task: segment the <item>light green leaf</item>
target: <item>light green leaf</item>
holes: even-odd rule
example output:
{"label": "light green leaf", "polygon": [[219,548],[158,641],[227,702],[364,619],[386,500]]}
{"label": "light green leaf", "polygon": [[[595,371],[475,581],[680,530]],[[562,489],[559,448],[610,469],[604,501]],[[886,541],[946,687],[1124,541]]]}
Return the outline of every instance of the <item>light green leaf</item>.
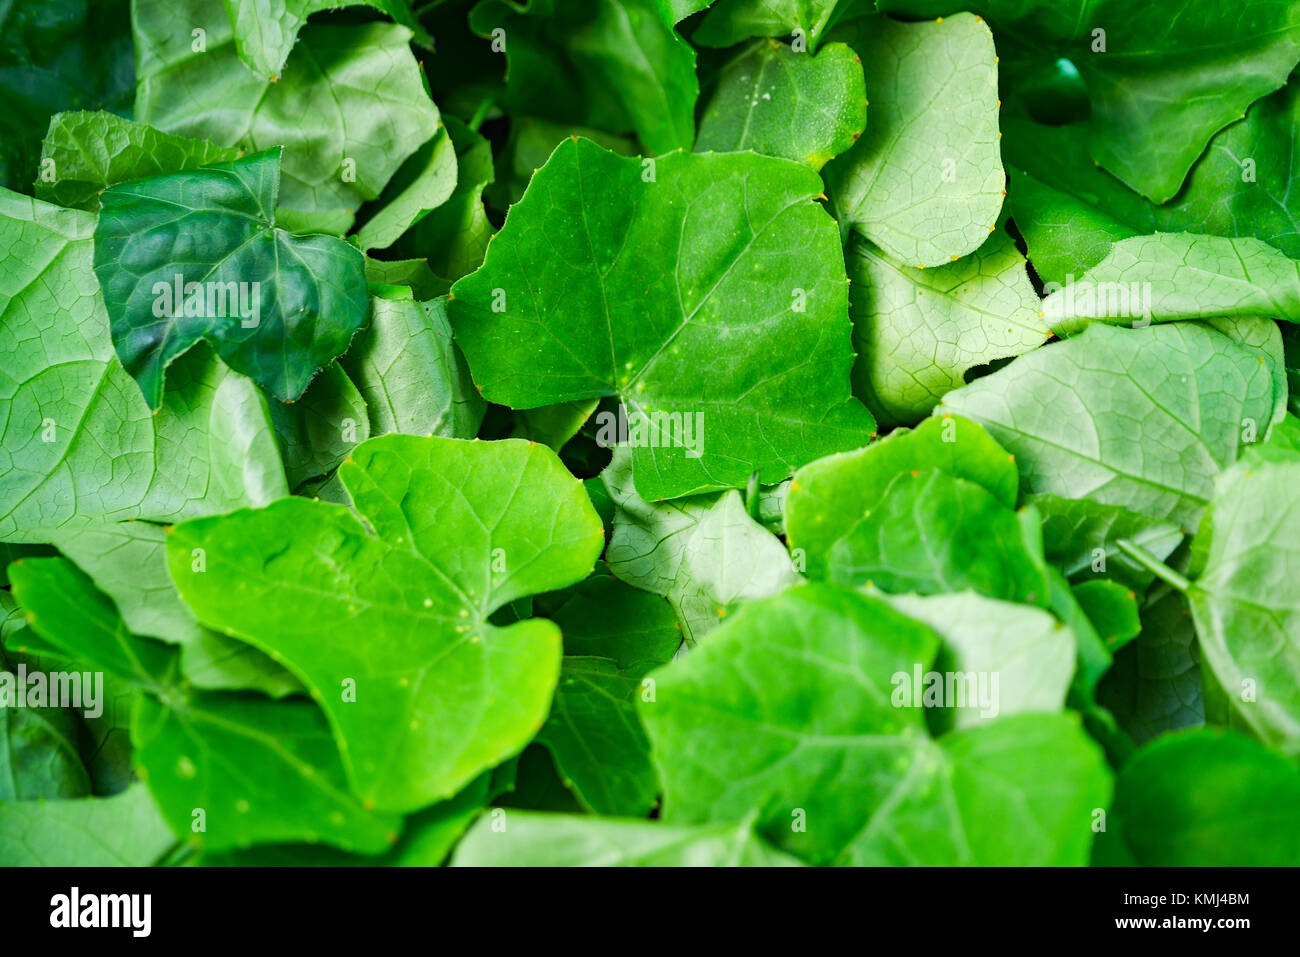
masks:
{"label": "light green leaf", "polygon": [[825,170],[840,222],[853,226],[889,256],[909,266],[938,266],[977,250],[996,226],[1006,183],[999,152],[997,67],[992,35],[987,25],[967,13],[933,22],[901,23],[882,16],[858,21],[857,34],[848,41],[862,57],[870,106],[870,122],[855,146]]}
{"label": "light green leaf", "polygon": [[487,817],[469,831],[455,853],[452,866],[542,866],[549,867],[588,866],[713,867],[724,866],[801,866],[799,861],[772,848],[755,836],[749,824],[717,823],[686,827],[641,820],[616,820],[522,811],[507,811],[507,828],[498,832]]}
{"label": "light green leaf", "polygon": [[1082,582],[1071,587],[1073,595],[1108,651],[1112,654],[1133,639],[1139,632],[1141,627],[1135,593],[1117,582],[1101,579]]}
{"label": "light green leaf", "polygon": [[801,34],[809,52],[813,51],[837,18],[836,8],[841,0],[715,0],[703,21],[692,35],[692,41],[701,46],[727,47],[752,37],[772,37]]}
{"label": "light green leaf", "polygon": [[743,47],[721,67],[716,83],[705,102],[695,145],[696,152],[751,150],[804,163],[816,170],[851,146],[861,134],[867,121],[866,95],[861,63],[856,53],[843,43],[831,43],[815,56],[792,51],[789,46],[765,38]]}
{"label": "light green leaf", "polygon": [[[137,72],[136,119],[176,135],[201,137],[249,152],[284,146],[280,220],[300,229],[345,233],[363,202],[376,198],[407,158],[437,133],[440,114],[428,96],[409,43],[412,34],[406,27],[380,23],[346,26],[310,25],[304,29],[283,77],[275,83],[246,69],[237,58],[232,27],[223,10],[207,0],[133,0]],[[204,30],[204,52],[195,52],[193,29]]]}
{"label": "light green leaf", "polygon": [[240,151],[201,140],[172,135],[106,112],[73,111],[57,114],[52,120],[42,148],[42,163],[52,163],[53,181],[38,177],[35,191],[38,198],[58,205],[94,211],[99,209],[99,193],[106,188],[126,181],[152,177],[236,159]]}
{"label": "light green leaf", "polygon": [[1114,243],[1104,258],[1077,281],[1050,292],[1041,309],[1054,330],[1063,335],[1079,330],[1094,320],[1121,324],[1212,317],[1266,316],[1289,321],[1300,321],[1300,265],[1276,249],[1254,238],[1230,238],[1183,233],[1131,237]]}
{"label": "light green leaf", "polygon": [[293,47],[298,34],[310,15],[323,11],[358,5],[369,6],[389,14],[395,20],[413,30],[420,42],[428,44],[429,38],[410,9],[409,0],[224,0],[225,9],[233,27],[236,45],[241,59],[254,72],[269,79],[278,78]]}
{"label": "light green leaf", "polygon": [[[180,670],[196,688],[256,689],[276,697],[302,689],[297,681],[282,668],[253,647],[201,626],[187,606],[182,602],[167,570],[164,528],[143,522],[125,522],[105,525],[68,528],[51,532],[50,539],[92,579],[96,587],[111,598],[127,628],[133,633],[181,645]],[[191,555],[191,565],[204,565],[207,556]]]}
{"label": "light green leaf", "polygon": [[1110,784],[1100,751],[1067,715],[1020,715],[931,741],[918,708],[894,706],[915,669],[927,670],[940,642],[929,628],[898,613],[878,599],[826,585],[809,585],[748,606],[692,654],[657,672],[657,701],[641,706],[665,789],[664,820],[671,825],[742,818],[757,811],[757,833],[812,864],[1082,864],[1087,859],[1092,809],[1105,806]]}
{"label": "light green leaf", "polygon": [[867,512],[834,543],[826,560],[829,580],[850,586],[873,585],[888,593],[916,592],[924,596],[968,589],[988,597],[1027,604],[1047,605],[1049,586],[1042,564],[1041,545],[1029,537],[1039,533],[1036,513],[1016,514],[981,486],[936,469],[898,475],[885,490],[879,505]]}
{"label": "light green leaf", "polygon": [[634,435],[637,490],[651,500],[740,485],[755,471],[770,485],[817,456],[863,443],[873,427],[869,414],[846,391],[851,355],[842,257],[834,222],[812,201],[822,188],[815,172],[788,161],[746,154],[669,155],[644,166],[579,139],[561,144],[491,244],[483,268],[454,285],[451,320],[485,398],[520,409],[613,394],[626,404]]}
{"label": "light green leaf", "polygon": [[617,507],[606,559],[614,576],[633,586],[666,597],[675,610],[684,636],[689,645],[699,641],[739,603],[771,595],[797,582],[800,578],[780,541],[750,517],[739,492],[732,490],[719,495],[697,496],[671,502],[649,503],[638,496],[631,483],[630,455],[621,449],[601,477]]}
{"label": "light green leaf", "polygon": [[927,415],[946,393],[965,384],[964,374],[974,366],[1019,355],[1042,344],[1050,336],[1022,257],[1007,234],[998,230],[973,254],[934,269],[916,269],[896,262],[864,240],[853,240],[847,256],[857,361],[853,373],[854,388],[882,424],[911,423]]}
{"label": "light green leaf", "polygon": [[394,175],[375,202],[374,212],[357,231],[357,242],[363,250],[385,249],[391,246],[415,223],[432,210],[443,205],[452,194],[457,183],[457,160],[455,147],[445,126],[441,126],[435,136],[414,152]]}
{"label": "light green leaf", "polygon": [[[202,621],[270,652],[302,679],[331,720],[354,791],[380,808],[406,811],[449,797],[482,771],[519,751],[543,725],[559,668],[560,636],[553,623],[531,619],[503,628],[490,624],[487,617],[513,599],[575,583],[589,571],[603,543],[603,530],[583,490],[547,448],[516,441],[484,443],[391,434],[362,444],[339,472],[357,510],[294,497],[265,508],[176,526],[169,541],[170,570],[186,601]],[[207,551],[207,572],[193,573],[189,555],[196,546]]]}
{"label": "light green leaf", "polygon": [[0,866],[110,867],[115,866],[148,866],[161,858],[176,841],[144,784],[136,784],[123,793],[111,797],[47,801],[29,801],[0,804]]}
{"label": "light green leaf", "polygon": [[1099,837],[1095,862],[1101,866],[1123,863],[1165,867],[1292,867],[1300,856],[1300,773],[1293,763],[1245,737],[1217,729],[1204,728],[1163,736],[1139,752],[1120,772],[1106,833]]}
{"label": "light green leaf", "polygon": [[1182,541],[1185,533],[1175,524],[1132,511],[1119,505],[1108,505],[1089,499],[1070,499],[1051,494],[1038,494],[1027,497],[1027,504],[1033,505],[1043,517],[1044,550],[1046,558],[1072,580],[1090,580],[1096,578],[1113,578],[1139,593],[1145,593],[1154,578],[1153,573],[1120,550],[1117,543],[1122,539],[1134,542],[1161,561],[1167,558]]}
{"label": "light green leaf", "polygon": [[42,541],[47,529],[137,517],[161,521],[266,503],[288,492],[263,399],[250,381],[230,372],[203,350],[196,350],[174,364],[161,410],[154,416],[112,351],[106,314],[92,268],[93,216],[78,210],[66,210],[0,190],[0,247],[6,250],[0,274],[0,352],[9,357],[0,374],[0,539],[23,542]]}
{"label": "light green leaf", "polygon": [[16,696],[17,688],[26,686],[20,679],[19,667],[23,666],[22,678],[27,678],[34,669],[12,652],[5,654],[0,648],[0,680],[9,685],[0,697],[0,802],[84,797],[91,792],[91,782],[78,750],[78,738],[81,731],[80,718],[74,709],[60,706],[55,702],[49,706],[33,706],[29,699],[20,707]]}
{"label": "light green leaf", "polygon": [[579,433],[582,427],[598,409],[600,399],[586,399],[546,406],[528,410],[520,410],[515,413],[511,436],[540,442],[558,452]]}
{"label": "light green leaf", "polygon": [[275,224],[274,211],[279,182],[279,152],[272,150],[240,160],[111,187],[101,197],[102,209],[94,236],[94,270],[102,285],[116,350],[153,409],[161,403],[166,366],[202,338],[234,369],[250,376],[282,402],[299,398],[319,368],[344,351],[365,318],[367,300],[362,256],[353,246],[329,236],[293,236]]}
{"label": "light green leaf", "polygon": [[970,676],[961,687],[966,698],[945,703],[953,710],[939,726],[944,729],[981,726],[1004,715],[1063,711],[1075,665],[1076,649],[1072,631],[1047,612],[1036,608],[988,598],[969,591],[929,596],[910,595],[882,596],[893,608],[932,627],[944,642],[935,663],[935,671]]}
{"label": "light green leaf", "polygon": [[1015,455],[1025,490],[1119,505],[1193,529],[1212,491],[1214,476],[1236,460],[1245,419],[1263,425],[1271,420],[1275,401],[1272,374],[1266,356],[1199,324],[1178,323],[1138,329],[1092,326],[1079,336],[1029,352],[1004,368],[948,395],[938,409],[974,419]]}
{"label": "light green leaf", "polygon": [[474,437],[482,420],[485,406],[473,384],[446,318],[446,299],[425,302],[377,295],[371,301],[371,322],[360,334],[341,362],[358,389],[368,411],[370,435],[378,435],[395,432],[461,438]]}
{"label": "light green leaf", "polygon": [[998,501],[1012,509],[1017,503],[1019,478],[1013,457],[993,440],[983,428],[966,419],[948,415],[926,419],[914,429],[898,429],[866,448],[826,457],[799,469],[791,485],[785,516],[789,542],[796,552],[801,551],[809,576],[824,579],[829,550],[850,527],[878,505],[890,483],[901,473],[936,468],[984,487]]}

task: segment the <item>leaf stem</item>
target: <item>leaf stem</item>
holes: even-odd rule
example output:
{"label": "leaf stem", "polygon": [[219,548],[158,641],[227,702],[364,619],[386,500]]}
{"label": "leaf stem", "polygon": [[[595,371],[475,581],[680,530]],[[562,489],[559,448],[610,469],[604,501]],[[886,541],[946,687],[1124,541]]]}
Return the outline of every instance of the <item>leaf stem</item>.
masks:
{"label": "leaf stem", "polygon": [[489,95],[482,100],[467,124],[468,128],[473,132],[478,133],[480,127],[495,104],[495,98]]}
{"label": "leaf stem", "polygon": [[759,500],[760,489],[759,480],[759,473],[756,469],[750,476],[747,483],[746,494],[746,506],[751,518],[758,522],[760,517]]}
{"label": "leaf stem", "polygon": [[1185,594],[1193,587],[1191,582],[1185,577],[1160,561],[1144,549],[1125,539],[1119,539],[1116,543],[1119,550],[1166,583],[1181,593]]}

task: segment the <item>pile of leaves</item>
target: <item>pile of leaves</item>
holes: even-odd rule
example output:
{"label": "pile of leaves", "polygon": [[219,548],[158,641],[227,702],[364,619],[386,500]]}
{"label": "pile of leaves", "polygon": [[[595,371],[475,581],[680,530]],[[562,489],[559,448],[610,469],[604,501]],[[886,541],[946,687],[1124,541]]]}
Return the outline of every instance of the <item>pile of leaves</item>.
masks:
{"label": "pile of leaves", "polygon": [[[34,0],[0,7],[0,638],[0,864],[624,864],[1219,865],[1300,863],[1300,362],[1299,3],[1285,0],[359,0]],[[10,693],[33,675],[74,674],[103,689],[98,705]]]}

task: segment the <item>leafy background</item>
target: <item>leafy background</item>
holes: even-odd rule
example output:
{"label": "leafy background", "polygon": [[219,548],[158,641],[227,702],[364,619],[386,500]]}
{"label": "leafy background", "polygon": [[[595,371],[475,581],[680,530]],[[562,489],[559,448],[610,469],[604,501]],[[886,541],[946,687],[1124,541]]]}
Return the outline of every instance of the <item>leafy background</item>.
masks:
{"label": "leafy background", "polygon": [[[1300,4],[1281,0],[876,0],[31,0],[0,11],[0,690],[23,668],[102,674],[103,710],[0,705],[0,865],[1293,865],[1300,862],[1300,465],[1296,147]],[[157,281],[259,283],[259,322],[153,310]],[[893,675],[934,670],[998,675],[999,706],[898,707]]]}

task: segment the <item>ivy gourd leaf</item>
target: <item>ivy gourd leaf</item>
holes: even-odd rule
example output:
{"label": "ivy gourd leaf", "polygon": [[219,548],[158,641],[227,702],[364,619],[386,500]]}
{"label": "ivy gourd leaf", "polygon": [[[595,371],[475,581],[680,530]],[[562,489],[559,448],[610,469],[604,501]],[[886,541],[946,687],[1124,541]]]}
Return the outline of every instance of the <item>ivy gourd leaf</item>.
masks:
{"label": "ivy gourd leaf", "polygon": [[1111,655],[1137,636],[1141,628],[1138,610],[1136,593],[1113,581],[1099,579],[1080,583],[1070,587],[1075,599]]}
{"label": "ivy gourd leaf", "polygon": [[[928,627],[897,612],[879,599],[816,583],[749,605],[690,655],[656,672],[657,701],[641,706],[664,786],[664,821],[670,825],[741,819],[757,811],[757,833],[810,863],[1083,864],[1089,852],[1092,809],[1105,806],[1111,786],[1101,752],[1067,715],[1018,715],[933,740],[927,737],[919,708],[899,707],[901,681],[930,666],[940,641]],[[812,827],[792,829],[791,817],[801,810]]]}
{"label": "ivy gourd leaf", "polygon": [[100,208],[99,193],[106,188],[129,180],[141,179],[233,160],[238,157],[239,151],[202,140],[172,135],[106,112],[73,111],[57,114],[52,120],[42,148],[42,163],[47,164],[52,178],[38,177],[34,191],[38,198],[61,206],[96,211]]}
{"label": "ivy gourd leaf", "polygon": [[177,842],[145,786],[136,784],[120,794],[103,798],[27,801],[0,803],[0,866],[112,867],[117,866],[147,866],[156,862]]}
{"label": "ivy gourd leaf", "polygon": [[1000,370],[949,394],[937,409],[974,419],[1015,455],[1025,492],[1042,492],[1122,506],[1193,529],[1212,492],[1214,476],[1236,461],[1247,419],[1263,429],[1272,417],[1276,399],[1268,357],[1214,330],[1194,323],[1174,323],[1135,329],[1093,325],[1078,336],[1034,350]]}
{"label": "ivy gourd leaf", "polygon": [[[84,797],[91,792],[91,782],[78,750],[78,739],[81,732],[80,718],[73,709],[57,705],[34,706],[28,701],[20,708],[15,699],[6,694],[0,697],[0,802]],[[6,654],[0,648],[0,681],[15,689],[19,682],[18,666],[33,670],[25,661],[12,653]]]}
{"label": "ivy gourd leaf", "polygon": [[618,133],[633,129],[648,152],[657,154],[691,146],[694,140],[694,112],[698,91],[694,49],[665,22],[654,0],[484,0],[470,11],[470,27],[481,37],[496,37],[495,31],[504,31],[508,59],[506,105],[511,112],[563,122],[588,125]]}
{"label": "ivy gourd leaf", "polygon": [[1098,690],[1098,700],[1113,713],[1135,743],[1141,745],[1165,732],[1204,724],[1206,720],[1200,660],[1195,630],[1185,598],[1176,590],[1158,584],[1140,612],[1141,630],[1136,639],[1119,651]]}
{"label": "ivy gourd leaf", "polygon": [[1074,671],[1076,650],[1073,632],[1044,609],[988,598],[971,591],[925,596],[911,594],[882,597],[895,609],[933,628],[944,642],[935,663],[935,671],[978,676],[996,676],[996,684],[981,690],[978,684],[963,686],[964,699],[947,703],[948,708],[930,723],[941,730],[979,726],[1007,714],[1062,712]]}
{"label": "ivy gourd leaf", "polygon": [[[281,667],[253,647],[201,626],[179,595],[167,571],[165,533],[162,526],[136,521],[61,529],[53,532],[50,539],[112,600],[130,633],[180,645],[180,671],[193,686],[206,689],[253,689],[277,697],[302,689],[298,682]],[[191,565],[203,565],[204,555],[191,555]]]}
{"label": "ivy gourd leaf", "polygon": [[607,867],[616,866],[732,866],[765,867],[802,866],[799,860],[772,848],[754,834],[750,823],[711,823],[692,826],[674,826],[652,821],[607,819],[523,811],[507,811],[507,830],[497,831],[486,817],[473,827],[456,850],[451,866],[543,866],[554,867],[577,866]]}
{"label": "ivy gourd leaf", "polygon": [[552,122],[531,117],[521,117],[512,121],[510,135],[496,163],[496,175],[494,183],[484,192],[489,205],[501,209],[507,209],[521,199],[534,173],[545,164],[557,147],[572,136],[588,139],[606,149],[624,156],[637,155],[637,145],[632,139],[607,133],[593,128]]}
{"label": "ivy gourd leaf", "polygon": [[981,486],[1006,507],[1016,507],[1019,478],[1013,457],[974,422],[957,416],[930,417],[913,429],[896,429],[883,439],[862,449],[825,457],[800,469],[791,484],[785,515],[789,543],[802,558],[810,577],[826,578],[826,560],[834,543],[867,512],[877,506],[892,481],[902,473],[936,468]]}
{"label": "ivy gourd leaf", "polygon": [[232,368],[247,374],[283,402],[298,398],[319,369],[344,350],[365,318],[367,302],[363,258],[353,246],[328,236],[294,236],[275,225],[274,212],[279,182],[279,152],[271,150],[240,160],[111,187],[103,193],[94,244],[95,271],[103,287],[116,350],[153,409],[161,403],[166,366],[200,339],[207,340]]}
{"label": "ivy gourd leaf", "polygon": [[873,585],[888,593],[916,592],[925,595],[969,589],[988,597],[1034,605],[1047,605],[1049,588],[1042,560],[1041,542],[1034,543],[1030,535],[1038,535],[1036,514],[1028,511],[1023,516],[1003,505],[983,487],[936,469],[898,475],[888,486],[878,506],[868,511],[833,544],[827,559],[828,580],[849,586]]}
{"label": "ivy gourd leaf", "polygon": [[638,588],[666,597],[676,612],[684,639],[693,646],[717,625],[736,604],[773,594],[799,581],[793,562],[777,538],[752,519],[738,491],[651,504],[639,497],[631,482],[631,455],[621,448],[601,477],[616,506],[611,539],[605,556],[611,572],[619,579]]}
{"label": "ivy gourd leaf", "polygon": [[817,173],[793,162],[747,154],[672,155],[642,162],[617,156],[581,139],[560,144],[490,246],[483,267],[454,285],[451,321],[485,398],[519,409],[616,394],[627,405],[631,431],[643,439],[634,451],[637,491],[649,501],[743,484],[755,470],[768,485],[822,454],[861,444],[872,431],[871,417],[848,393],[849,342],[843,260],[834,223],[813,201],[822,189]]}
{"label": "ivy gourd leaf", "polygon": [[633,699],[642,691],[640,675],[624,671],[610,658],[567,656],[563,659],[551,713],[535,739],[549,750],[564,783],[587,809],[597,814],[633,817],[647,815],[658,799],[659,784],[650,759],[650,748]]}
{"label": "ivy gourd leaf", "polygon": [[8,358],[0,375],[0,538],[20,542],[48,541],[49,528],[136,517],[162,521],[269,502],[287,491],[264,400],[250,381],[230,372],[204,351],[196,350],[175,364],[160,412],[154,416],[114,354],[109,338],[109,323],[92,269],[92,216],[0,190],[0,248],[7,250],[0,273],[0,349]]}
{"label": "ivy gourd leaf", "polygon": [[1276,249],[1254,238],[1230,238],[1184,233],[1132,237],[1115,242],[1103,259],[1080,279],[1054,291],[1042,302],[1042,311],[1058,335],[1074,332],[1095,320],[1117,323],[1221,317],[1266,316],[1289,321],[1300,321],[1300,265]]}
{"label": "ivy gourd leaf", "polygon": [[842,9],[852,5],[840,0],[715,0],[703,21],[691,36],[692,41],[702,46],[728,47],[752,37],[772,37],[792,35],[804,43],[809,53],[813,52],[842,13]]}
{"label": "ivy gourd leaf", "polygon": [[[1196,626],[1202,658],[1228,696],[1232,710],[1258,738],[1288,754],[1300,754],[1300,614],[1288,585],[1300,567],[1296,544],[1300,531],[1300,512],[1290,491],[1300,476],[1300,459],[1279,462],[1249,455],[1219,477],[1195,547],[1205,550],[1204,566],[1193,584],[1184,588]],[[1187,585],[1175,576],[1169,580],[1176,585]]]}
{"label": "ivy gourd leaf", "polygon": [[933,22],[904,24],[883,16],[857,21],[857,34],[848,41],[862,57],[872,117],[858,143],[825,170],[840,222],[851,225],[893,259],[910,266],[938,266],[969,254],[981,246],[995,228],[1006,188],[998,141],[998,77],[993,39],[987,24],[965,13]]}
{"label": "ivy gourd leaf", "polygon": [[428,44],[430,39],[411,10],[409,0],[268,0],[223,0],[226,11],[232,25],[239,57],[254,73],[269,79],[278,79],[300,31],[311,14],[347,6],[365,5],[386,13],[398,22],[411,29],[420,42]]}
{"label": "ivy gourd leaf", "polygon": [[1025,267],[1025,261],[1006,232],[997,231],[973,254],[934,269],[917,269],[896,262],[866,241],[854,239],[847,255],[856,359],[853,375],[854,389],[882,424],[913,423],[928,414],[946,393],[964,384],[964,374],[973,366],[1019,355],[1044,343],[1050,332],[1040,314],[1040,303]]}
{"label": "ivy gourd leaf", "polygon": [[417,221],[445,203],[454,192],[458,175],[456,149],[445,126],[440,124],[437,133],[410,156],[389,181],[357,231],[356,239],[363,250],[385,249],[391,246]]}
{"label": "ivy gourd leaf", "polygon": [[367,402],[337,360],[324,367],[299,400],[291,404],[275,403],[269,407],[280,443],[289,487],[296,489],[308,480],[332,473],[355,446],[370,436]]}
{"label": "ivy gourd leaf", "polygon": [[303,30],[285,75],[276,83],[245,68],[238,59],[231,24],[221,8],[207,0],[135,0],[133,20],[138,67],[135,119],[170,133],[203,138],[252,153],[275,147],[284,147],[284,180],[278,217],[293,228],[344,233],[363,202],[376,198],[408,157],[437,134],[439,112],[429,97],[409,45],[411,33],[405,26],[379,23],[349,26],[310,25]]}
{"label": "ivy gourd leaf", "polygon": [[[377,854],[396,840],[397,818],[371,813],[350,793],[328,723],[315,705],[297,698],[274,702],[263,697],[230,693],[188,693],[176,681],[176,650],[130,633],[112,602],[66,559],[35,559],[15,568],[15,591],[35,630],[74,660],[107,671],[139,687],[130,721],[130,737],[138,769],[172,828],[195,843],[216,850],[255,843],[318,839],[347,849]],[[203,828],[195,828],[195,809],[202,811]]]}
{"label": "ivy gourd leaf", "polygon": [[1145,866],[1219,866],[1290,867],[1300,856],[1300,773],[1292,762],[1242,735],[1213,728],[1200,728],[1162,736],[1141,750],[1120,772],[1106,832],[1097,838],[1095,865],[1134,864]]}
{"label": "ivy gourd leaf", "polygon": [[944,16],[955,10],[970,10],[991,20],[1001,46],[1018,58],[1043,63],[1067,58],[1086,84],[1090,105],[1090,149],[1094,160],[1133,189],[1159,204],[1172,200],[1214,133],[1243,116],[1251,103],[1282,86],[1300,58],[1300,7],[1291,2],[1211,0],[1187,0],[1135,8],[1121,0],[989,0],[937,3],[926,0],[881,0],[879,7],[905,15]]}
{"label": "ivy gourd leaf", "polygon": [[732,152],[746,150],[793,160],[819,170],[831,159],[848,149],[861,135],[867,120],[866,92],[860,59],[853,50],[843,43],[828,44],[817,56],[792,51],[789,46],[766,38],[746,45],[723,64],[703,108],[695,151]]}
{"label": "ivy gourd leaf", "polygon": [[491,147],[487,140],[455,118],[448,116],[443,118],[456,156],[457,178],[454,189],[447,200],[414,223],[395,248],[403,253],[426,256],[429,266],[438,276],[454,281],[472,272],[481,265],[489,241],[495,230],[487,215],[482,198],[484,189],[494,181],[495,173]]}
{"label": "ivy gourd leaf", "polygon": [[601,404],[599,399],[587,399],[541,407],[529,410],[520,410],[515,413],[511,437],[527,439],[540,442],[558,452],[579,433]]}
{"label": "ivy gourd leaf", "polygon": [[1047,493],[1028,496],[1025,502],[1034,506],[1042,516],[1044,549],[1047,560],[1061,569],[1067,578],[1076,581],[1110,578],[1139,593],[1145,593],[1155,577],[1151,571],[1128,556],[1118,546],[1119,540],[1128,540],[1138,545],[1159,560],[1165,560],[1182,542],[1185,532],[1175,524],[1148,516],[1117,505],[1108,505],[1089,499],[1069,499]]}
{"label": "ivy gourd leaf", "polygon": [[[205,521],[176,525],[169,540],[169,567],[182,595],[201,621],[266,650],[302,680],[330,718],[355,792],[382,809],[410,811],[455,793],[478,774],[522,749],[545,720],[560,663],[560,633],[552,623],[532,619],[501,628],[488,622],[489,615],[513,599],[575,583],[589,572],[604,541],[603,531],[583,489],[547,448],[515,440],[484,443],[390,434],[360,445],[339,472],[356,510],[299,497]],[[206,572],[194,573],[189,554],[199,546],[207,555]]]}
{"label": "ivy gourd leaf", "polygon": [[1169,202],[1160,206],[1138,195],[1094,163],[1088,148],[1089,134],[1085,124],[1050,126],[1008,116],[1003,119],[1003,153],[1010,172],[1008,206],[1027,243],[1031,259],[1042,278],[1063,283],[1100,261],[1116,239],[1159,231],[1190,232],[1226,236],[1253,236],[1292,256],[1300,255],[1300,202],[1288,186],[1300,172],[1300,150],[1294,149],[1295,130],[1300,127],[1300,85],[1292,84],[1252,104],[1245,118],[1226,127],[1214,136],[1202,157],[1194,165],[1184,188]]}
{"label": "ivy gourd leaf", "polygon": [[485,405],[473,384],[447,318],[445,298],[419,303],[409,295],[377,294],[371,301],[371,321],[359,335],[341,362],[358,389],[368,413],[370,434],[377,436],[394,432],[462,438],[474,437],[483,418]]}

